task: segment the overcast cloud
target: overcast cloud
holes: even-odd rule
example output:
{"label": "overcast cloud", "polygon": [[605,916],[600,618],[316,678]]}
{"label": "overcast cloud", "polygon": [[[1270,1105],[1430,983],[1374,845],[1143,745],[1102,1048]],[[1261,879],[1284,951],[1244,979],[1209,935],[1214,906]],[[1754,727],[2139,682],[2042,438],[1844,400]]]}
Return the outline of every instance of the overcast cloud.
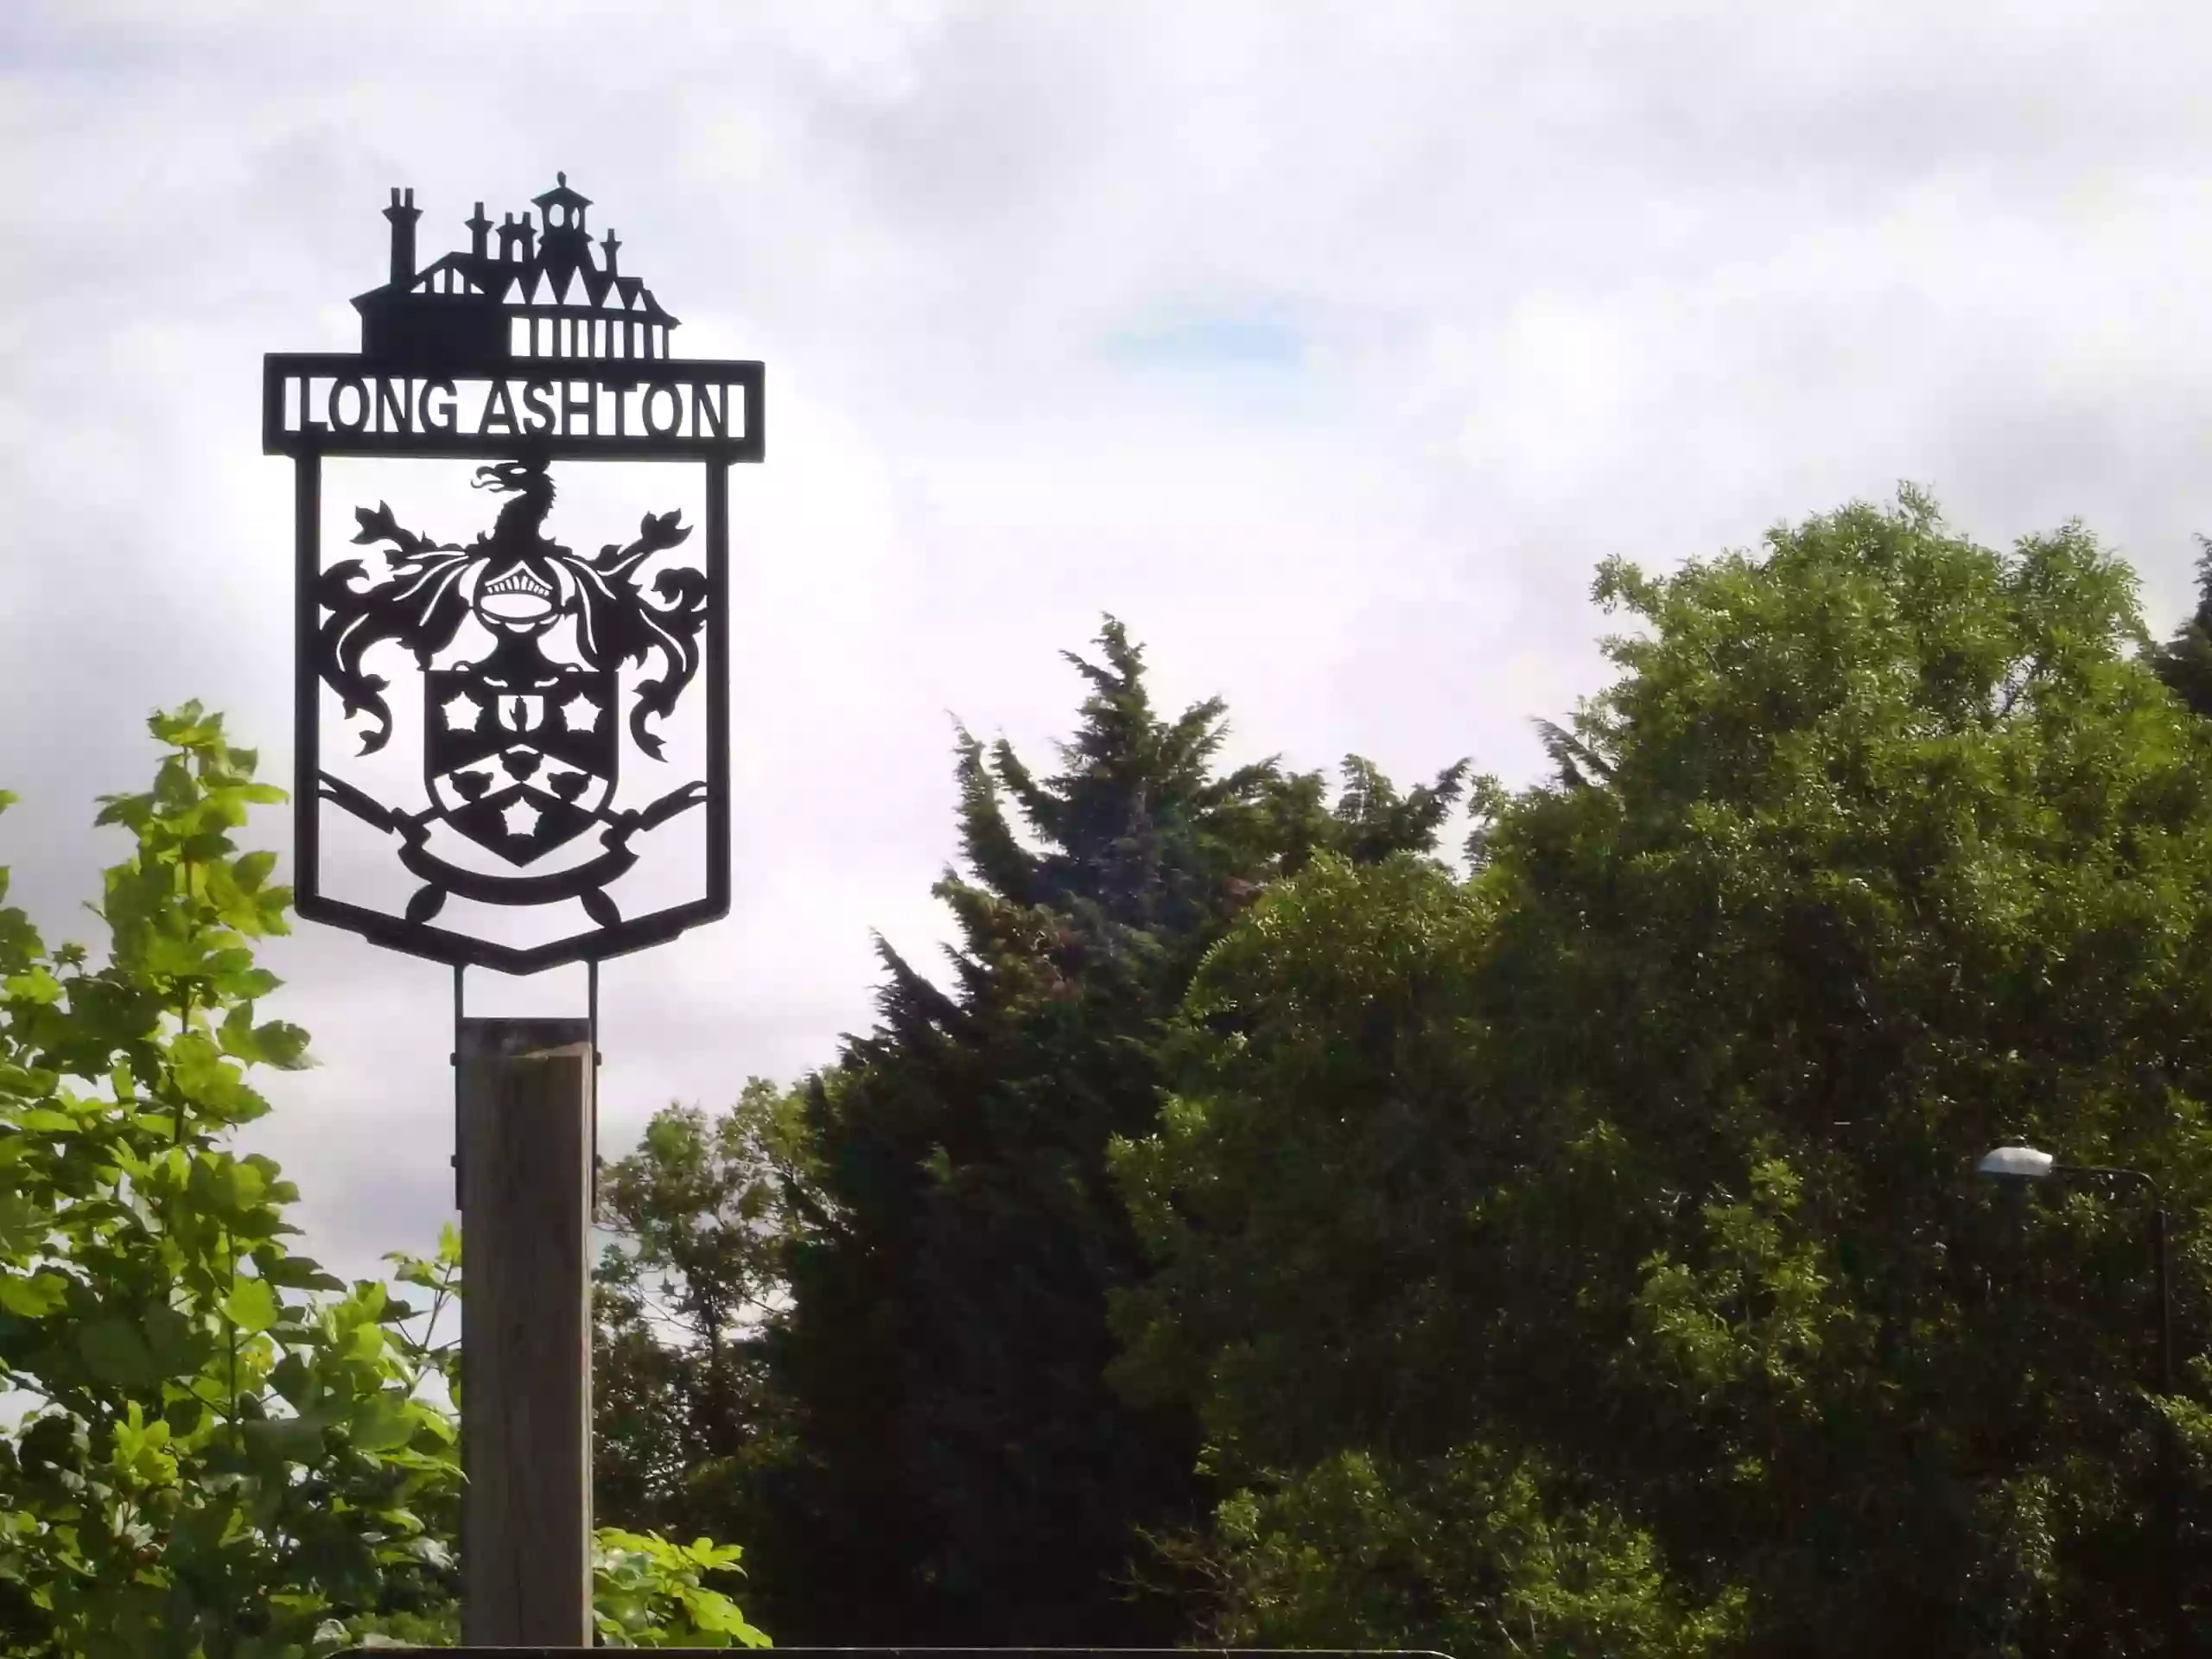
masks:
{"label": "overcast cloud", "polygon": [[[8,696],[0,781],[25,798],[0,825],[20,899],[60,931],[116,846],[85,836],[92,796],[143,780],[148,709],[199,696],[288,774],[289,475],[258,449],[259,354],[356,347],[351,297],[384,280],[387,188],[415,189],[425,259],[461,243],[471,204],[518,209],[564,168],[683,326],[683,353],[767,361],[770,458],[733,485],[738,894],[730,920],[605,971],[603,1137],[613,1151],[667,1099],[724,1103],[749,1073],[793,1077],[870,1018],[872,928],[921,957],[947,930],[926,889],[951,849],[949,713],[1047,760],[1079,691],[1059,658],[1113,611],[1148,645],[1164,702],[1227,696],[1240,753],[1318,766],[1357,750],[1408,780],[1464,755],[1517,783],[1538,769],[1529,717],[1561,715],[1600,683],[1592,569],[1617,551],[1656,568],[1755,541],[1768,525],[1924,481],[1967,532],[1996,544],[2078,514],[2134,562],[2154,629],[2178,618],[2212,498],[2202,458],[2212,401],[2212,109],[2201,91],[2212,29],[2178,4],[1773,5],[1158,3],[319,4],[204,0],[16,0],[0,7],[0,551]],[[313,926],[269,953],[324,1065],[274,1086],[280,1109],[256,1135],[303,1183],[313,1246],[347,1269],[429,1240],[449,1205],[448,982],[442,971]],[[580,976],[472,986],[474,1012],[574,1012]]]}

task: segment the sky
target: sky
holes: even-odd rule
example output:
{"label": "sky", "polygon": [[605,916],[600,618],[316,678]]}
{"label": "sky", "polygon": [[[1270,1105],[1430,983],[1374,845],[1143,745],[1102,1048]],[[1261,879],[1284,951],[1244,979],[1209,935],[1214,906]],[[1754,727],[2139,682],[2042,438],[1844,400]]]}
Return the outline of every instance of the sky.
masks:
{"label": "sky", "polygon": [[[1113,613],[1146,645],[1161,703],[1227,698],[1236,758],[1325,767],[1356,752],[1410,783],[1462,756],[1516,784],[1542,767],[1531,720],[1563,717],[1605,681],[1591,578],[1616,553],[1661,571],[1912,480],[1986,545],[2082,519],[2138,569],[2147,621],[2163,634],[2190,603],[2196,531],[2212,531],[2212,105],[2201,86],[2212,26],[2172,3],[1720,4],[1272,0],[799,0],[791,4],[15,0],[0,7],[0,652],[7,671],[0,783],[23,798],[0,824],[15,894],[55,937],[92,937],[80,905],[121,842],[87,830],[96,795],[143,785],[149,710],[200,697],[289,782],[289,463],[259,453],[259,355],[357,348],[352,297],[384,280],[390,188],[414,189],[424,259],[462,244],[472,204],[518,210],[564,170],[675,315],[683,353],[766,362],[768,458],[732,484],[734,900],[729,918],[603,972],[601,1145],[617,1152],[669,1101],[724,1105],[748,1077],[796,1077],[872,1020],[874,935],[927,962],[950,929],[928,888],[953,852],[953,720],[1048,764],[1082,694],[1066,663]],[[307,1248],[349,1273],[432,1241],[451,1209],[450,981],[444,970],[310,924],[265,955],[289,982],[268,1008],[312,1030],[318,1068],[268,1080],[276,1110],[251,1133],[302,1185]],[[580,971],[470,980],[472,1014],[580,1013]],[[289,817],[271,811],[249,834],[289,855]]]}

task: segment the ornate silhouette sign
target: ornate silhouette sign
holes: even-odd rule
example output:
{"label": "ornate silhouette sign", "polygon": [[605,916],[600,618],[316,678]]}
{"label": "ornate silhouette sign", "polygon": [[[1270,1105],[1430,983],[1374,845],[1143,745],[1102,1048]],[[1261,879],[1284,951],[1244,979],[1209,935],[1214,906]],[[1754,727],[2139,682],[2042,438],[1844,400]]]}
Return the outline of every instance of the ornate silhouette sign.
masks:
{"label": "ornate silhouette sign", "polygon": [[[674,319],[636,277],[620,273],[613,232],[594,246],[586,232],[587,200],[563,176],[536,207],[495,227],[477,203],[470,248],[416,269],[412,191],[391,193],[390,281],[353,302],[363,322],[359,354],[270,354],[264,367],[264,450],[295,460],[297,668],[296,760],[297,903],[300,912],[422,957],[522,972],[633,950],[726,913],[729,904],[726,519],[728,467],[763,455],[762,365],[673,358]],[[323,563],[321,463],[328,458],[478,461],[470,482],[499,504],[491,523],[464,543],[404,522],[384,500],[354,508],[355,542],[373,555]],[[678,508],[645,512],[634,537],[582,554],[549,532],[559,461],[612,459],[692,461],[704,467],[703,534],[696,546]],[[377,833],[411,890],[389,910],[332,893],[322,870],[322,815],[329,808]],[[692,896],[632,915],[613,891],[664,825],[702,818],[703,868]],[[324,760],[326,712],[343,721],[364,758],[420,747],[419,779],[397,800]],[[671,761],[660,730],[694,689],[705,700],[703,753],[692,766]],[[491,938],[455,912],[489,913],[548,911],[550,934],[528,944]],[[412,667],[420,729],[395,747],[394,671]]]}

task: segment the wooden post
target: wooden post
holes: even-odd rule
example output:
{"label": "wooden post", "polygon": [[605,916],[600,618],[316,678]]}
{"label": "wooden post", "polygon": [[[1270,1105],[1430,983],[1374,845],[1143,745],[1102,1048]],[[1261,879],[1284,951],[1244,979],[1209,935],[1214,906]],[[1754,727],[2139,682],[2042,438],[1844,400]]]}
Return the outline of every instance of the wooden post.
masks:
{"label": "wooden post", "polygon": [[464,1261],[461,1436],[466,1484],[461,1545],[464,1646],[591,1647],[591,1301],[589,1242],[593,1203],[594,1067],[588,1022],[577,1020],[462,1019],[458,1024],[458,1141]]}

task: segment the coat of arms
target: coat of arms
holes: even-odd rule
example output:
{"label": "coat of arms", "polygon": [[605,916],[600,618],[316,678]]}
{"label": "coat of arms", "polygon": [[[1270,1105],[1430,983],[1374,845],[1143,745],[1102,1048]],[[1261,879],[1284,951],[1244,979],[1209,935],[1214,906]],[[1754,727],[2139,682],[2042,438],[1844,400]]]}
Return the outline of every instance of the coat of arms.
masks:
{"label": "coat of arms", "polygon": [[[663,753],[652,724],[667,715],[699,669],[698,634],[708,612],[705,575],[693,568],[663,569],[645,586],[636,575],[653,555],[683,543],[691,533],[673,511],[644,518],[635,538],[584,556],[549,538],[543,528],[556,488],[542,455],[480,467],[475,486],[508,496],[491,529],[467,545],[438,543],[399,524],[386,505],[357,510],[358,543],[384,545],[386,570],[373,578],[357,558],[324,570],[317,599],[327,614],[318,638],[318,670],[351,716],[368,717],[362,753],[379,751],[393,735],[386,681],[366,668],[367,653],[388,640],[411,652],[423,674],[423,775],[429,804],[414,812],[393,810],[327,775],[323,785],[338,804],[403,839],[402,862],[424,882],[407,907],[409,921],[429,921],[453,893],[488,902],[537,905],[577,897],[594,919],[611,926],[620,918],[605,887],[635,864],[631,836],[705,800],[703,780],[677,782],[639,810],[613,811],[625,725],[636,748],[655,763]],[[432,849],[431,830],[441,824],[515,873],[459,862]],[[594,831],[589,855],[538,868]],[[623,666],[645,670],[621,706]]]}

